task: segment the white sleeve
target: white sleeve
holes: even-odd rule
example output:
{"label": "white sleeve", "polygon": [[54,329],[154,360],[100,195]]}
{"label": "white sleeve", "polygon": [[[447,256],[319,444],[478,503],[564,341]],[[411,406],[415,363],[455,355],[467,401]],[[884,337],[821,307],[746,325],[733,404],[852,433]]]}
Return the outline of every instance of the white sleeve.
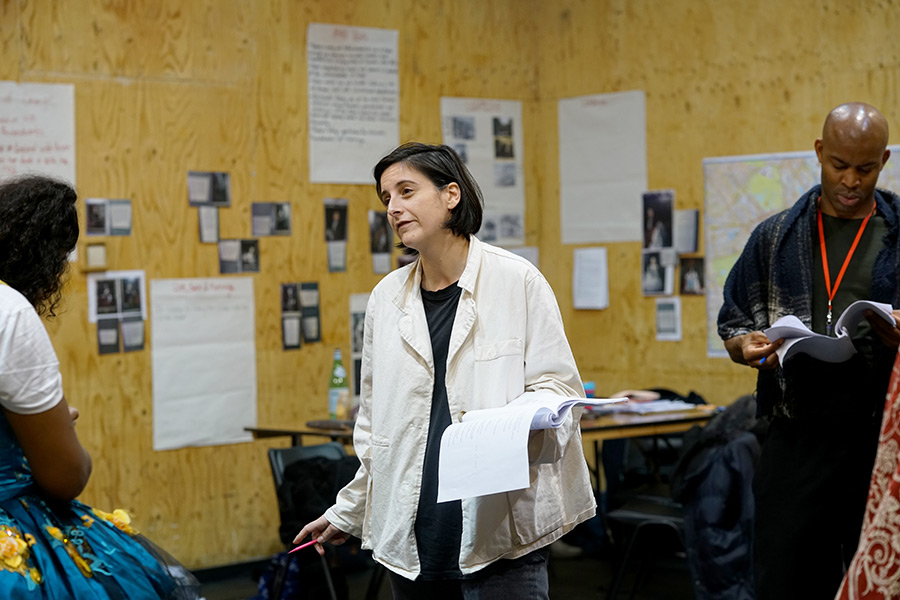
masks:
{"label": "white sleeve", "polygon": [[35,414],[49,410],[58,404],[63,397],[62,384],[59,363],[46,330],[34,309],[23,297],[13,298],[4,292],[0,308],[0,405],[11,412],[23,414]]}

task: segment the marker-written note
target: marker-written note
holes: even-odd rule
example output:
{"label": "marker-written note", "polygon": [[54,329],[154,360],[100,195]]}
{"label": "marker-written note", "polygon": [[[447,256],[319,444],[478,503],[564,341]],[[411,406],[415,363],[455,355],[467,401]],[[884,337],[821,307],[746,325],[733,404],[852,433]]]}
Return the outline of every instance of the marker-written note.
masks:
{"label": "marker-written note", "polygon": [[391,30],[312,23],[308,25],[307,48],[310,180],[319,183],[369,183],[373,164],[399,143],[399,122],[398,30]]}
{"label": "marker-written note", "polygon": [[65,84],[43,84],[0,81],[0,182],[28,173],[37,173],[50,176],[74,184],[75,174],[74,85]]}
{"label": "marker-written note", "polygon": [[575,405],[598,405],[625,402],[627,398],[599,399],[588,399],[580,397],[563,397],[550,392],[540,391],[524,394],[506,406],[465,412],[460,422],[453,423],[444,432],[441,443],[438,473],[438,502],[447,501],[527,488],[529,484],[529,468],[528,445],[530,431],[558,427],[565,423],[569,412]]}

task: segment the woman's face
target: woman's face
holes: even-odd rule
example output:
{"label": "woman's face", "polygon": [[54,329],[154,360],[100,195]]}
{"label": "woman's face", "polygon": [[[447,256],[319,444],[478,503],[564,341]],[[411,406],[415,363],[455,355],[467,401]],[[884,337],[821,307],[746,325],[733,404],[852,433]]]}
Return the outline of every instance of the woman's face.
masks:
{"label": "woman's face", "polygon": [[451,183],[439,190],[428,177],[413,167],[401,162],[393,164],[384,171],[381,178],[382,202],[387,210],[388,221],[404,246],[423,252],[422,248],[426,246],[438,236],[453,236],[452,232],[444,227],[453,209],[459,202],[459,186],[455,183]]}

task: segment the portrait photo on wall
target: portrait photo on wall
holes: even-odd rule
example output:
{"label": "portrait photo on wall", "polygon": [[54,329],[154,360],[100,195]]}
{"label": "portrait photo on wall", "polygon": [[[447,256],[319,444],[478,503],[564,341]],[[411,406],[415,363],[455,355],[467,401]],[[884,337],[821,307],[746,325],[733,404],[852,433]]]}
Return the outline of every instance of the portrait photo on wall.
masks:
{"label": "portrait photo on wall", "polygon": [[674,190],[660,190],[658,191],[650,191],[642,193],[643,209],[643,248],[650,249],[670,248],[673,244],[672,239],[674,194]]}
{"label": "portrait photo on wall", "polygon": [[241,272],[260,272],[260,260],[259,241],[254,239],[245,239],[240,241],[241,257]]}
{"label": "portrait photo on wall", "polygon": [[642,258],[642,274],[641,281],[642,293],[645,295],[658,295],[671,294],[672,288],[672,283],[671,279],[673,267],[662,266],[661,253],[657,251],[644,251]]}
{"label": "portrait photo on wall", "polygon": [[369,219],[370,241],[370,249],[373,254],[390,254],[393,238],[393,234],[389,224],[387,214],[383,211],[370,210],[368,215]]}
{"label": "portrait photo on wall", "polygon": [[704,257],[682,257],[680,260],[680,294],[685,295],[701,295],[705,294],[704,276]]}
{"label": "portrait photo on wall", "polygon": [[475,121],[474,117],[468,116],[456,116],[451,117],[453,137],[457,139],[470,140],[475,138]]}
{"label": "portrait photo on wall", "polygon": [[85,203],[86,215],[86,231],[87,235],[103,235],[107,234],[107,205],[106,200],[100,199],[87,199]]}
{"label": "portrait photo on wall", "polygon": [[326,203],[325,208],[325,237],[326,241],[342,241],[346,240],[347,204],[334,204]]}
{"label": "portrait photo on wall", "polygon": [[118,291],[117,280],[113,279],[96,280],[96,313],[101,314],[119,313],[118,300]]}

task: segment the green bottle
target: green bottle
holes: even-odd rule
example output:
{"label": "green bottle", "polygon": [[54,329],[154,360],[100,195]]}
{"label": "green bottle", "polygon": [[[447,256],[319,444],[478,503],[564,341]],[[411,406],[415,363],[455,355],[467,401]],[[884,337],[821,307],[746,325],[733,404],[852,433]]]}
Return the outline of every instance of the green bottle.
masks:
{"label": "green bottle", "polygon": [[348,415],[349,403],[349,389],[346,379],[346,371],[342,363],[341,349],[335,349],[334,353],[332,370],[328,394],[329,416],[332,419],[346,420]]}

